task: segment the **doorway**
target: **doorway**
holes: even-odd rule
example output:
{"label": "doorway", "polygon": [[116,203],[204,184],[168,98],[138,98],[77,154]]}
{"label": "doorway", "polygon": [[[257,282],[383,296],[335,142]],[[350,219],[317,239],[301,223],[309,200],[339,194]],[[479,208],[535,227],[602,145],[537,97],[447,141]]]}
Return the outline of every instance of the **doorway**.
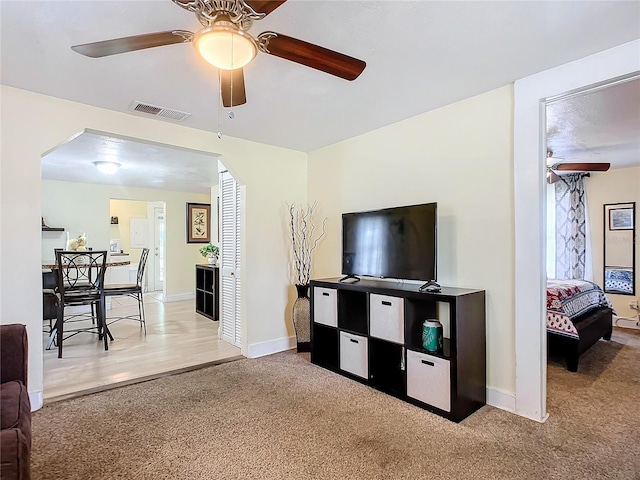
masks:
{"label": "doorway", "polygon": [[537,421],[545,421],[547,417],[546,404],[546,326],[544,321],[546,312],[545,189],[545,173],[546,167],[545,102],[549,99],[614,79],[640,73],[640,39],[553,69],[515,81],[514,116],[514,201],[515,223],[515,316],[516,392],[514,410],[518,414]]}
{"label": "doorway", "polygon": [[[110,328],[115,339],[107,351],[97,349],[93,337],[78,335],[65,341],[62,360],[54,352],[45,350],[43,355],[44,395],[47,401],[105,389],[154,377],[239,358],[240,349],[218,339],[218,324],[195,313],[195,264],[203,262],[197,244],[191,245],[185,239],[186,203],[215,203],[212,186],[218,183],[217,155],[110,134],[86,130],[42,155],[41,166],[42,215],[49,224],[88,232],[92,247],[110,249],[110,239],[127,240],[127,246],[122,241],[118,250],[131,251],[145,247],[151,250],[146,275],[149,286],[162,294],[146,293],[144,299],[147,333],[143,331],[137,321],[129,321],[125,318],[137,312],[137,303],[118,296],[108,315],[113,322]],[[103,153],[107,144],[123,165],[115,176],[104,177],[97,175],[91,161]],[[139,207],[133,215],[110,212],[110,199],[136,203]],[[43,238],[51,238],[52,245],[42,252],[43,259],[50,258],[65,232],[44,232]],[[133,275],[119,283],[136,283],[135,266]],[[132,216],[137,220],[133,236],[130,230]],[[81,155],[83,151],[96,151],[95,155]],[[156,265],[154,276],[148,271]],[[138,260],[132,255],[132,266]]]}
{"label": "doorway", "polygon": [[148,247],[151,253],[151,260],[149,264],[148,292],[162,292],[164,295],[165,275],[165,239],[166,235],[165,206],[164,202],[148,202],[148,223],[150,227],[150,233],[148,241]]}

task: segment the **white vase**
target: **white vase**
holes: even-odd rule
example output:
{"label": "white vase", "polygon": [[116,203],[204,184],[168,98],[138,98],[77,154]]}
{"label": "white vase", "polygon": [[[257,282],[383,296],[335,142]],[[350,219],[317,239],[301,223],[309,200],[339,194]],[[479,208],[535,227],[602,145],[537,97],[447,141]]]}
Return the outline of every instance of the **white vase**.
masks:
{"label": "white vase", "polygon": [[207,260],[209,265],[216,265],[217,261],[217,258],[215,257],[208,257]]}

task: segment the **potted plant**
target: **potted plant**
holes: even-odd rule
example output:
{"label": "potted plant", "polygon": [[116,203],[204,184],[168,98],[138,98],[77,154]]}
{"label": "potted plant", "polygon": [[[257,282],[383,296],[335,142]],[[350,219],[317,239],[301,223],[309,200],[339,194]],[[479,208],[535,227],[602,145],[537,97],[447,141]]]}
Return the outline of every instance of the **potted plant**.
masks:
{"label": "potted plant", "polygon": [[199,249],[200,254],[207,259],[209,264],[214,265],[216,264],[219,256],[219,247],[210,243]]}

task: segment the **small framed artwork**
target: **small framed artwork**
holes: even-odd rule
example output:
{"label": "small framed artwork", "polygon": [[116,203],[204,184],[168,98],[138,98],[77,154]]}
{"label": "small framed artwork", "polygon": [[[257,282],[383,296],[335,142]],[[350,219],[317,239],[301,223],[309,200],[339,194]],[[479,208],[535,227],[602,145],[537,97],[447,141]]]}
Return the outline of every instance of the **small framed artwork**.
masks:
{"label": "small framed artwork", "polygon": [[210,204],[192,203],[187,203],[187,243],[208,243],[211,241],[210,234],[211,227],[210,223],[211,215],[211,208]]}
{"label": "small framed artwork", "polygon": [[613,208],[609,210],[609,230],[632,230],[634,227],[633,208]]}

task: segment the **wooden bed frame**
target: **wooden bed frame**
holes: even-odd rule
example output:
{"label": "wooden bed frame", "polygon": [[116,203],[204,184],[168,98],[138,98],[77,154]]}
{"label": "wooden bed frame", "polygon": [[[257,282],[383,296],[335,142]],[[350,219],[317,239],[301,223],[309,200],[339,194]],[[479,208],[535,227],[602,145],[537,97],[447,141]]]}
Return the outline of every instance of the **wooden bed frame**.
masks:
{"label": "wooden bed frame", "polygon": [[601,338],[607,340],[611,340],[612,328],[612,310],[607,307],[600,307],[584,314],[572,321],[578,331],[579,339],[574,338],[548,331],[547,334],[549,352],[557,352],[563,354],[566,360],[567,370],[573,372],[577,372],[578,364],[580,355],[587,350]]}

